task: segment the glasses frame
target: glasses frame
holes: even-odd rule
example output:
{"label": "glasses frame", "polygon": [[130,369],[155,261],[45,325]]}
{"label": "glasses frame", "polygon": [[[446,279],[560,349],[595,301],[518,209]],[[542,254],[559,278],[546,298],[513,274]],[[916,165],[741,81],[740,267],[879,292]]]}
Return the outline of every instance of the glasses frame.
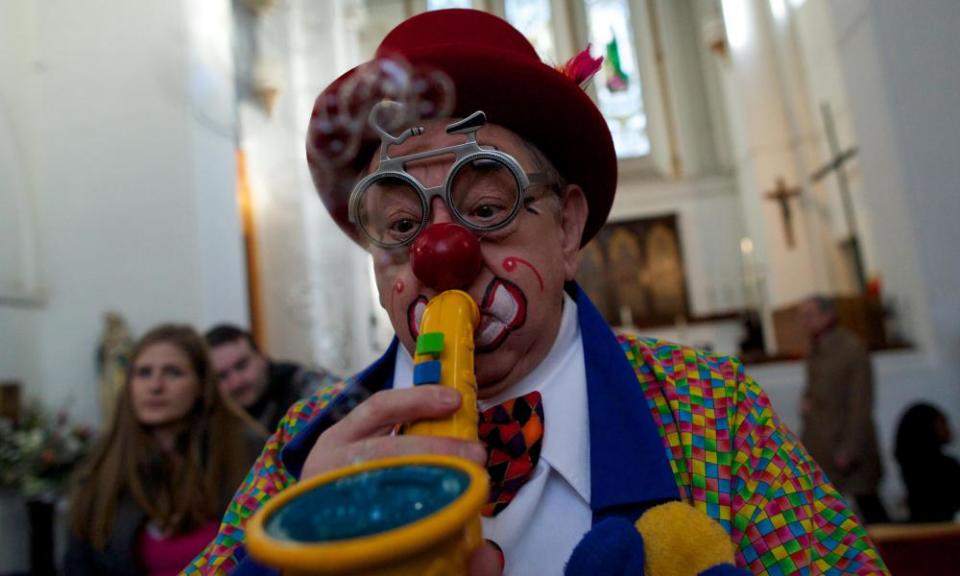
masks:
{"label": "glasses frame", "polygon": [[[425,228],[430,219],[430,208],[433,198],[440,196],[456,221],[472,231],[482,233],[500,230],[512,223],[528,197],[527,189],[533,185],[550,183],[550,176],[543,172],[526,173],[514,157],[492,147],[479,145],[475,133],[487,123],[484,111],[477,111],[462,120],[450,124],[446,128],[447,134],[463,134],[466,138],[465,142],[436,149],[395,157],[389,155],[390,146],[399,145],[411,137],[423,135],[424,127],[411,127],[396,138],[375,122],[382,103],[374,107],[370,115],[370,124],[381,136],[379,169],[359,180],[351,192],[349,203],[349,219],[373,244],[386,249],[400,248],[411,244]],[[468,221],[452,203],[453,183],[458,173],[472,162],[485,159],[498,162],[510,171],[518,185],[517,201],[502,221],[490,226],[478,226]],[[375,238],[360,222],[360,206],[365,192],[373,184],[387,178],[402,180],[417,191],[421,205],[421,220],[415,232],[406,240],[396,243],[387,243]],[[428,188],[405,170],[406,164],[415,161],[453,154],[454,160],[442,185]]]}

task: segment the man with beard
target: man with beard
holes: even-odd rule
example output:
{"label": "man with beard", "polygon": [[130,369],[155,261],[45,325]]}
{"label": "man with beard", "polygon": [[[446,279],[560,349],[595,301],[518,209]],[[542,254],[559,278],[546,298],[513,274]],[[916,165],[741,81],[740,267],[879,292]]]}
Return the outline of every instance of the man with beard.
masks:
{"label": "man with beard", "polygon": [[232,400],[263,427],[269,435],[273,432],[289,408],[297,401],[307,397],[319,388],[335,383],[340,379],[322,368],[310,369],[291,362],[281,362],[271,359],[261,351],[250,332],[230,324],[219,324],[206,331],[205,336],[221,393]]}

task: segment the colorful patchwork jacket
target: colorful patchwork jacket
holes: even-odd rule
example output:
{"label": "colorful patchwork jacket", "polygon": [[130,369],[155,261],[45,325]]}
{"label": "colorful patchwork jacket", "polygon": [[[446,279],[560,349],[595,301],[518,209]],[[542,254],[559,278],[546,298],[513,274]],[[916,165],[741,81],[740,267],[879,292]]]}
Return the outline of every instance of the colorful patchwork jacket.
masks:
{"label": "colorful patchwork jacket", "polygon": [[[612,515],[636,519],[648,507],[671,500],[684,499],[720,523],[737,546],[737,564],[756,574],[887,574],[886,568],[850,509],[791,432],[779,421],[762,389],[745,374],[741,363],[735,358],[712,355],[662,341],[615,335],[576,284],[567,288],[577,303],[586,367],[590,423],[591,506],[595,523]],[[319,434],[369,394],[392,386],[396,339],[383,357],[360,374],[324,388],[290,409],[237,493],[224,518],[218,536],[186,570],[186,574],[273,573],[253,563],[243,548],[245,522],[262,503],[297,481],[306,457]]]}

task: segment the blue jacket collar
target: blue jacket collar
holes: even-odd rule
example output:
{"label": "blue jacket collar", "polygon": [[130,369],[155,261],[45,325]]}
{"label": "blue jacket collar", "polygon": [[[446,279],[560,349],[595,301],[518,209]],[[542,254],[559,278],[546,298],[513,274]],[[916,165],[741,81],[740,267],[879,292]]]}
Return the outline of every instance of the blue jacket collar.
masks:
{"label": "blue jacket collar", "polygon": [[[621,346],[603,318],[580,287],[571,282],[566,288],[577,304],[586,368],[590,422],[591,466],[591,506],[596,521],[608,515],[623,515],[634,519],[647,507],[666,501],[679,499],[679,492],[655,423],[636,375]],[[294,477],[299,477],[304,462],[318,436],[357,404],[373,393],[392,387],[398,342],[395,338],[383,356],[362,372],[349,379],[347,388],[333,400],[285,446],[281,453],[281,462]]]}
{"label": "blue jacket collar", "polygon": [[620,343],[602,316],[579,286],[572,282],[567,288],[577,304],[584,353],[590,418],[591,504],[595,522],[609,515],[627,516],[633,521],[648,507],[667,501],[679,499],[679,492],[660,435],[633,367],[628,360]]}

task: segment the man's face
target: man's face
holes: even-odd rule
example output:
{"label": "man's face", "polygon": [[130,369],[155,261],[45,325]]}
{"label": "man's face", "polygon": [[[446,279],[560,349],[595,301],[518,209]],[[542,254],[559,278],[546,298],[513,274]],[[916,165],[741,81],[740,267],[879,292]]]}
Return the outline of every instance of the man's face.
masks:
{"label": "man's face", "polygon": [[830,326],[832,322],[832,316],[821,309],[817,302],[813,301],[806,301],[800,305],[799,312],[801,322],[806,332],[811,336],[817,336]]}
{"label": "man's face", "polygon": [[[477,303],[482,317],[476,332],[476,371],[480,397],[489,397],[519,381],[542,361],[552,346],[560,324],[564,282],[572,279],[576,269],[580,239],[587,215],[586,202],[579,187],[570,185],[562,201],[549,186],[539,185],[528,190],[533,199],[525,204],[514,221],[504,229],[479,235],[482,264],[481,271],[465,289]],[[380,302],[388,313],[400,341],[412,355],[422,315],[427,302],[440,291],[427,285],[413,274],[408,248],[392,250],[373,248],[372,253]],[[528,173],[542,170],[530,149],[513,133],[496,125],[487,125],[478,132],[478,142],[512,155]],[[390,147],[390,155],[394,157],[461,143],[465,137],[445,134],[443,123],[428,124],[424,135],[411,138],[401,146]],[[452,156],[441,156],[406,165],[406,170],[427,188],[443,184],[453,160]],[[433,198],[429,224],[454,221],[449,210],[440,198]],[[375,157],[370,170],[375,170],[378,162]]]}
{"label": "man's face", "polygon": [[267,363],[265,358],[251,347],[245,338],[239,339],[219,345],[211,349],[211,354],[221,393],[231,398],[244,408],[250,408],[260,399],[267,387]]}

